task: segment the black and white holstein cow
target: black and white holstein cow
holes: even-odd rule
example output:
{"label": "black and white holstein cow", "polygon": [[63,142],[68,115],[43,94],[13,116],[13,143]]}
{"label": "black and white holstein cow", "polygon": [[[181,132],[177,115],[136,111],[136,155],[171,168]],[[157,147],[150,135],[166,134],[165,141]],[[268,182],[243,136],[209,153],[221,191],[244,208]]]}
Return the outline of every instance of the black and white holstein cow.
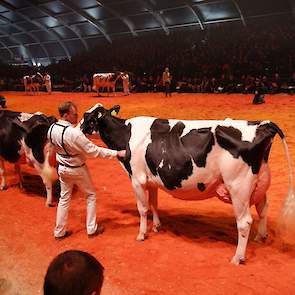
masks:
{"label": "black and white holstein cow", "polygon": [[[109,110],[105,109],[102,105],[98,104],[85,113],[80,128],[85,134],[92,134],[97,132],[108,147],[117,150],[127,149],[126,159],[121,160],[130,177],[137,201],[137,205],[140,216],[140,226],[137,240],[144,240],[147,232],[147,213],[150,205],[153,215],[153,230],[158,231],[160,227],[160,222],[157,211],[157,189],[160,188],[177,198],[185,200],[201,200],[217,196],[221,200],[228,203],[232,203],[237,224],[238,234],[238,243],[236,252],[231,261],[234,265],[245,261],[245,255],[252,219],[249,206],[255,205],[259,216],[258,232],[255,240],[265,240],[267,236],[267,201],[266,192],[270,184],[270,171],[267,163],[270,149],[274,137],[277,133],[282,140],[288,162],[289,172],[289,198],[294,202],[286,202],[285,206],[293,206],[292,211],[285,207],[285,212],[290,212],[294,221],[295,207],[290,157],[284,134],[277,125],[269,121],[248,121],[227,119],[223,121],[208,120],[172,120],[149,117],[136,117],[125,120],[114,116],[119,112],[120,106],[115,106]],[[148,198],[145,192],[148,191]]]}
{"label": "black and white holstein cow", "polygon": [[97,91],[98,96],[100,95],[99,92],[100,89],[105,89],[106,87],[108,97],[111,90],[115,95],[115,93],[116,83],[118,79],[122,78],[124,73],[120,72],[115,72],[117,73],[102,73],[94,74],[93,77],[93,90],[96,91]]}
{"label": "black and white holstein cow", "polygon": [[1,179],[0,186],[0,190],[7,189],[6,176],[4,166],[4,161],[15,163],[16,169],[20,178],[20,184],[22,187],[22,179],[18,162],[23,154],[29,163],[33,165],[41,177],[46,189],[47,195],[46,206],[53,206],[52,193],[52,182],[51,178],[52,170],[49,163],[50,150],[47,144],[47,132],[50,125],[56,121],[56,117],[48,117],[40,113],[33,114],[4,110],[0,112],[0,175]]}

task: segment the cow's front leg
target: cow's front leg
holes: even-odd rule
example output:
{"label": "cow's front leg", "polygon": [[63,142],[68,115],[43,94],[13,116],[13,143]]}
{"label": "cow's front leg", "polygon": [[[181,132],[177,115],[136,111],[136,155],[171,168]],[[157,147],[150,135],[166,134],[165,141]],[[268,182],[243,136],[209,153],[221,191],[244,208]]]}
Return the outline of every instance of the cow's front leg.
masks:
{"label": "cow's front leg", "polygon": [[0,160],[0,171],[1,181],[0,190],[5,190],[7,189],[6,178],[4,163],[4,161],[2,160]]}
{"label": "cow's front leg", "polygon": [[136,181],[132,182],[133,187],[137,200],[137,206],[140,216],[140,224],[139,233],[137,236],[136,240],[140,241],[144,241],[147,231],[147,222],[148,204],[147,197],[143,188],[141,184]]}
{"label": "cow's front leg", "polygon": [[150,207],[152,211],[153,215],[153,231],[155,232],[159,232],[161,228],[161,224],[159,218],[157,208],[158,210],[158,189],[155,187],[148,189],[149,195],[149,201]]}

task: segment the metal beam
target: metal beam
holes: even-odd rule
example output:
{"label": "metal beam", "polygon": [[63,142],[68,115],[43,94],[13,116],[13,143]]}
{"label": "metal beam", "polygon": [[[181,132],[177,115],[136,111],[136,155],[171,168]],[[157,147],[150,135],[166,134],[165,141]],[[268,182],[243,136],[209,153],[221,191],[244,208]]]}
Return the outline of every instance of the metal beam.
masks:
{"label": "metal beam", "polygon": [[[8,23],[12,26],[16,28],[23,33],[20,34],[24,34],[28,35],[34,40],[38,43],[43,50],[48,59],[50,59],[49,53],[48,52],[44,45],[35,37],[32,33],[28,32],[16,23],[11,21],[5,17],[4,18],[1,14],[0,16],[0,20],[1,19]],[[12,37],[16,40],[18,39],[13,37],[17,34],[13,33],[10,33],[12,34],[7,34],[7,37]],[[21,44],[25,49],[25,46],[23,42],[19,42],[18,40],[19,44]],[[6,32],[5,33],[6,35]]]}
{"label": "metal beam", "polygon": [[65,53],[69,60],[71,57],[71,56],[68,49],[67,48],[60,37],[56,32],[53,32],[49,31],[47,27],[36,21],[28,17],[22,13],[17,10],[15,10],[15,7],[8,3],[2,0],[0,0],[1,5],[10,10],[13,11],[18,15],[27,21],[33,24],[54,37],[63,49]]}
{"label": "metal beam", "polygon": [[79,15],[83,16],[88,22],[101,32],[104,36],[109,42],[110,43],[112,43],[112,41],[110,37],[106,32],[105,30],[98,21],[92,17],[83,10],[81,9],[77,6],[70,0],[58,0],[61,2],[68,8],[73,11]]}
{"label": "metal beam", "polygon": [[137,36],[137,34],[134,30],[134,24],[126,17],[119,14],[121,13],[119,13],[108,5],[104,3],[100,3],[102,2],[96,0],[97,4],[102,7],[104,8],[112,14],[117,18],[119,18],[128,28],[133,36]]}
{"label": "metal beam", "polygon": [[200,16],[198,15],[200,14],[199,9],[197,6],[193,7],[192,5],[192,1],[185,1],[188,7],[195,16],[197,19],[202,30],[204,30],[204,26]]}
{"label": "metal beam", "polygon": [[148,12],[152,14],[155,19],[159,22],[162,28],[166,34],[167,35],[169,35],[170,32],[162,16],[155,10],[154,11],[153,4],[148,0],[140,0],[144,5]]}
{"label": "metal beam", "polygon": [[6,46],[6,44],[4,42],[0,41],[0,44],[4,47],[2,48],[6,49],[9,53],[12,60],[14,56],[14,54],[10,48]]}
{"label": "metal beam", "polygon": [[[14,37],[12,36],[8,36],[14,43],[18,44],[18,46],[14,46],[14,47],[18,47],[22,48],[22,49],[27,56],[24,56],[24,58],[29,58],[32,62],[32,58],[33,58],[31,53],[29,49],[25,47],[23,43],[22,43]],[[5,49],[6,47],[9,51],[9,48],[13,48],[12,47],[5,45]],[[12,51],[10,51],[12,54],[12,59],[14,55]],[[7,33],[2,30],[1,28],[0,31],[1,32]]]}
{"label": "metal beam", "polygon": [[246,24],[244,16],[241,10],[239,5],[236,0],[232,0],[233,3],[235,7],[239,13],[241,18],[241,20],[244,26],[246,27]]}
{"label": "metal beam", "polygon": [[38,9],[45,14],[53,18],[54,18],[65,27],[72,31],[76,36],[77,34],[78,38],[84,46],[87,52],[89,49],[89,47],[87,43],[80,34],[77,29],[73,28],[67,24],[61,19],[58,19],[54,16],[56,15],[46,8],[41,6],[42,5],[37,3],[33,0],[30,1],[26,0],[25,0],[27,4],[28,3],[31,6]]}

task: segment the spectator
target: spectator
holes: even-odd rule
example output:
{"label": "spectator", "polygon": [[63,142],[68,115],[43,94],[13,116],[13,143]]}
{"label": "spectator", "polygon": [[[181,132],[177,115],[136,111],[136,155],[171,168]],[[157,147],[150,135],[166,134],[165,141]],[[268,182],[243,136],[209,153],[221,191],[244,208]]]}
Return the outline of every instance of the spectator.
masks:
{"label": "spectator", "polygon": [[100,262],[93,256],[86,252],[75,250],[68,250],[55,257],[48,267],[45,277],[43,287],[44,295],[96,295],[100,294],[104,279],[104,274],[103,276],[104,269]]}
{"label": "spectator", "polygon": [[86,92],[91,92],[91,81],[87,75],[86,73],[82,78],[82,83],[83,91]]}

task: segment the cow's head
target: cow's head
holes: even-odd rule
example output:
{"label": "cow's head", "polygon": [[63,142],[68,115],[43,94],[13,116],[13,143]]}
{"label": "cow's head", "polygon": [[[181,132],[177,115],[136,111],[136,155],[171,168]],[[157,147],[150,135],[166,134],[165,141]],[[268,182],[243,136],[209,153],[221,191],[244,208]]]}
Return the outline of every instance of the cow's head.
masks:
{"label": "cow's head", "polygon": [[111,117],[116,115],[119,113],[120,107],[119,105],[116,105],[110,109],[109,110],[104,108],[102,104],[97,104],[89,110],[84,113],[83,119],[80,126],[81,129],[84,134],[88,134],[90,135],[94,133],[99,133],[99,125],[104,123],[102,122],[111,118]]}

